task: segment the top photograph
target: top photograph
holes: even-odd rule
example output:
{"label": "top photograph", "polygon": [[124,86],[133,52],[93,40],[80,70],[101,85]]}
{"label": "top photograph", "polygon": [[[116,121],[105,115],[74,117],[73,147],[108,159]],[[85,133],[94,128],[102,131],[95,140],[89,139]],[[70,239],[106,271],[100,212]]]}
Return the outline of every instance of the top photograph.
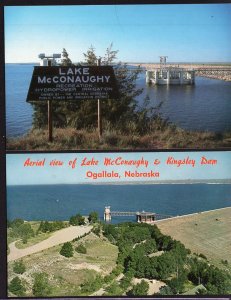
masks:
{"label": "top photograph", "polygon": [[4,6],[5,65],[6,149],[10,151],[47,151],[78,150],[82,151],[95,150],[148,150],[152,151],[166,149],[231,149],[231,3],[212,4],[88,5]]}

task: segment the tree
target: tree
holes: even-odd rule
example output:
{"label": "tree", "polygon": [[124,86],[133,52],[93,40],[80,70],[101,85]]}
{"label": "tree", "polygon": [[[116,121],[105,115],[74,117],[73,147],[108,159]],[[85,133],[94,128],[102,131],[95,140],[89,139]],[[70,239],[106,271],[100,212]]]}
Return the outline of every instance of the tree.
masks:
{"label": "tree", "polygon": [[173,292],[171,288],[167,285],[166,286],[162,286],[157,294],[158,295],[173,295]]}
{"label": "tree", "polygon": [[63,66],[72,66],[73,64],[70,58],[69,59],[69,54],[67,52],[65,48],[63,48],[62,55],[63,58],[62,58],[61,62]]}
{"label": "tree", "polygon": [[81,244],[78,246],[77,246],[75,250],[76,250],[76,252],[84,254],[88,253],[87,252],[87,250],[85,246]]}
{"label": "tree", "polygon": [[69,242],[65,242],[67,243],[64,243],[60,251],[60,254],[66,257],[68,257],[68,258],[73,256],[73,247],[71,243]]}
{"label": "tree", "polygon": [[22,260],[18,261],[15,261],[13,267],[13,271],[18,274],[23,274],[25,272],[26,268]]}
{"label": "tree", "polygon": [[51,222],[45,221],[46,222],[42,221],[41,220],[40,225],[37,232],[41,232],[45,233],[48,232],[52,232],[66,227],[64,222],[60,221],[55,221]]}
{"label": "tree", "polygon": [[182,293],[184,289],[184,285],[187,279],[187,276],[184,274],[175,278],[172,278],[168,283],[168,284],[171,289],[173,293],[174,294],[178,294]]}
{"label": "tree", "polygon": [[90,279],[86,281],[82,284],[81,285],[81,291],[84,293],[88,293],[88,294],[93,292],[101,288],[103,283],[103,279],[102,276],[97,274],[95,278],[94,279]]}
{"label": "tree", "polygon": [[117,296],[121,294],[122,292],[121,288],[118,282],[114,281],[115,282],[111,282],[113,283],[105,288],[106,294],[106,295],[111,296]]}
{"label": "tree", "polygon": [[69,224],[75,226],[79,225],[83,225],[85,224],[85,220],[84,217],[79,214],[74,215],[76,216],[71,216],[69,222]]}
{"label": "tree", "polygon": [[112,50],[113,46],[113,44],[112,42],[106,50],[105,56],[103,57],[102,62],[103,65],[109,65],[113,64],[113,63],[117,57],[117,55],[119,51],[117,50]]}
{"label": "tree", "polygon": [[96,223],[98,220],[98,213],[95,211],[91,212],[90,213],[88,219],[90,223]]}
{"label": "tree", "polygon": [[[114,66],[114,70],[119,91],[119,100],[115,99],[107,100],[106,101],[102,100],[101,105],[103,120],[112,126],[117,125],[124,129],[123,121],[128,121],[132,120],[136,123],[137,117],[137,109],[138,105],[135,98],[142,93],[142,89],[137,89],[136,85],[136,81],[142,69],[138,68],[130,70],[126,64],[119,63]],[[69,126],[78,129],[93,127],[97,120],[97,102],[90,100],[81,100],[77,101],[67,101],[63,103],[57,101],[53,101],[53,123],[55,127],[64,127]],[[36,104],[32,104],[34,109],[33,120],[33,128],[43,128],[47,126],[47,104],[42,102],[37,102]],[[112,50],[112,43],[106,50],[106,52],[102,60],[102,65],[111,65],[114,61],[118,52],[118,51]],[[85,59],[84,63],[91,65],[97,65],[97,56],[94,47],[92,46],[83,54]],[[61,60],[63,65],[68,65],[72,63],[69,60],[68,54],[64,48],[65,59]]]}
{"label": "tree", "polygon": [[127,271],[122,279],[121,278],[120,285],[123,290],[127,290],[131,284],[131,281],[133,277],[133,273],[128,272]]}
{"label": "tree", "polygon": [[15,227],[16,228],[23,224],[24,222],[24,220],[22,219],[17,218],[12,221],[8,221],[8,227],[14,228]]}
{"label": "tree", "polygon": [[35,235],[30,223],[24,223],[18,227],[17,231],[21,238],[24,239],[22,238],[29,239],[30,237],[34,237],[34,235]]}
{"label": "tree", "polygon": [[21,281],[19,277],[14,277],[11,281],[9,285],[9,291],[15,295],[18,296],[24,296],[25,291],[26,291],[24,286],[23,286]]}
{"label": "tree", "polygon": [[45,273],[36,273],[34,279],[34,283],[32,288],[33,294],[33,295],[37,297],[41,297],[48,296],[51,292],[51,288],[48,282],[48,275]]}
{"label": "tree", "polygon": [[97,65],[97,57],[95,53],[95,48],[91,45],[89,49],[88,49],[86,53],[83,53],[85,59],[85,63],[87,63],[89,65]]}
{"label": "tree", "polygon": [[149,289],[149,285],[146,281],[142,280],[142,281],[134,286],[133,287],[131,291],[129,293],[130,295],[135,296],[143,296],[147,295],[148,289]]}

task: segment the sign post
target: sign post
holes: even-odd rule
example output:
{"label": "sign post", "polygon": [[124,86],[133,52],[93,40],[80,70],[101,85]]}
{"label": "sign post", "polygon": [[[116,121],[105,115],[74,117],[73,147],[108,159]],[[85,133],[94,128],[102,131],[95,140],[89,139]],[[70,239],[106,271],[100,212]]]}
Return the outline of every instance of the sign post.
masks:
{"label": "sign post", "polygon": [[27,97],[28,102],[44,101],[48,103],[48,128],[49,142],[52,142],[52,131],[53,127],[52,120],[52,108],[53,100],[63,102],[67,101],[90,100],[97,100],[98,108],[98,134],[100,139],[102,135],[102,132],[101,99],[119,99],[119,93],[113,67],[111,66],[101,66],[100,58],[96,66],[50,66],[34,67],[34,69]]}
{"label": "sign post", "polygon": [[53,131],[52,116],[52,100],[48,100],[48,138],[49,142],[52,142],[53,140]]}
{"label": "sign post", "polygon": [[[98,99],[98,130],[99,140],[102,136],[102,126],[101,111],[101,106],[100,99]],[[97,62],[97,66],[100,66],[101,64],[101,58],[99,58]]]}

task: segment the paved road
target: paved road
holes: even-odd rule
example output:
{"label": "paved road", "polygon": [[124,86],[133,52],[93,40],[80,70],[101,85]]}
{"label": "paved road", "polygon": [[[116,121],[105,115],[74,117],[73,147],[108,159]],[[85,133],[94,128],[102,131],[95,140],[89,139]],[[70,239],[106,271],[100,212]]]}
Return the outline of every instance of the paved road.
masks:
{"label": "paved road", "polygon": [[45,240],[24,249],[17,249],[15,245],[16,241],[11,243],[9,246],[10,252],[8,256],[8,262],[13,261],[31,254],[36,253],[41,251],[52,247],[66,242],[71,241],[75,238],[79,237],[89,232],[92,228],[92,226],[70,226],[72,227],[65,228],[56,232],[50,237]]}

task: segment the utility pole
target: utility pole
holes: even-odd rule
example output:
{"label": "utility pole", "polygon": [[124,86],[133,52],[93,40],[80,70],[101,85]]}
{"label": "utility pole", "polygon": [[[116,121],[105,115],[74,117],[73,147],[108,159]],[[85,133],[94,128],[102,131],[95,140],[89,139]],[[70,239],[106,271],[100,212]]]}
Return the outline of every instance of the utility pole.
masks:
{"label": "utility pole", "polygon": [[[61,54],[54,54],[51,56],[45,56],[45,54],[44,53],[40,53],[38,57],[42,60],[40,65],[43,66],[51,67],[51,66],[56,64],[56,58],[61,58]],[[51,142],[53,141],[53,130],[52,113],[52,100],[47,100],[48,108],[48,141]]]}
{"label": "utility pole", "polygon": [[53,141],[53,130],[52,115],[52,100],[48,100],[48,141],[51,142]]}

